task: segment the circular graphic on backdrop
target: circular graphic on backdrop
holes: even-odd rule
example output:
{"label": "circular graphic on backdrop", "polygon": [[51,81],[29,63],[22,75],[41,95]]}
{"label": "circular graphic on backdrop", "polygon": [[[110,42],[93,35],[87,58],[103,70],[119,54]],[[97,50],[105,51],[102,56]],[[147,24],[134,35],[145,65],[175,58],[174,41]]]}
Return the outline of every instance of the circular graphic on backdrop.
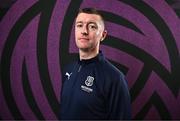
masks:
{"label": "circular graphic on backdrop", "polygon": [[1,104],[0,119],[57,119],[58,115],[61,85],[61,71],[64,66],[75,59],[79,54],[74,42],[74,20],[79,8],[90,7],[94,7],[101,11],[105,17],[108,34],[107,38],[101,43],[101,49],[107,58],[125,74],[128,82],[132,99],[132,107],[133,119],[179,119],[179,104],[180,100],[179,96],[180,78],[178,72],[180,72],[180,60],[179,56],[180,48],[180,38],[178,33],[180,32],[180,21],[176,14],[166,1],[161,1],[155,2],[150,0],[144,1],[130,1],[126,0],[114,1],[109,0],[105,1],[100,0],[96,1],[87,0],[67,1],[50,1],[42,0],[38,1],[34,0],[24,1],[16,1],[11,8],[7,12],[2,19],[0,23],[0,32],[1,82],[0,88]]}

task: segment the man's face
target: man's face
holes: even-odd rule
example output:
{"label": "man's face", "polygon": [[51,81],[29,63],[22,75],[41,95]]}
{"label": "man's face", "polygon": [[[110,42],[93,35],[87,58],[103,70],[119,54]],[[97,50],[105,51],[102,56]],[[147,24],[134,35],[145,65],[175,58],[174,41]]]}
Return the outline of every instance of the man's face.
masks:
{"label": "man's face", "polygon": [[76,44],[79,49],[85,51],[90,51],[95,49],[99,49],[99,47],[100,41],[104,39],[106,35],[106,31],[104,31],[104,24],[100,16],[95,14],[79,13],[76,19],[75,26],[75,34]]}

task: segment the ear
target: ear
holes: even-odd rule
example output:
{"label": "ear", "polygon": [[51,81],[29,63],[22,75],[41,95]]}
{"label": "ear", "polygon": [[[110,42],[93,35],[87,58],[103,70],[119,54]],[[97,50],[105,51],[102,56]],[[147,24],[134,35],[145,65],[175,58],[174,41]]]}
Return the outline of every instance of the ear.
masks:
{"label": "ear", "polygon": [[107,34],[107,30],[104,30],[102,34],[102,36],[101,40],[102,42],[105,38]]}

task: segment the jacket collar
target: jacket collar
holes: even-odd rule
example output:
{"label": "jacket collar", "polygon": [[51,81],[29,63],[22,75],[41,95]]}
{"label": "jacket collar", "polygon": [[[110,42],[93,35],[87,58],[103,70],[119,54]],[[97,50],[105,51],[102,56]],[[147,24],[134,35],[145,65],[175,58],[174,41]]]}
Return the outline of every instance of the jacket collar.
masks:
{"label": "jacket collar", "polygon": [[99,51],[98,55],[90,59],[84,60],[86,59],[80,60],[79,58],[78,63],[81,64],[87,64],[100,61],[104,59],[104,55],[103,55],[102,51]]}

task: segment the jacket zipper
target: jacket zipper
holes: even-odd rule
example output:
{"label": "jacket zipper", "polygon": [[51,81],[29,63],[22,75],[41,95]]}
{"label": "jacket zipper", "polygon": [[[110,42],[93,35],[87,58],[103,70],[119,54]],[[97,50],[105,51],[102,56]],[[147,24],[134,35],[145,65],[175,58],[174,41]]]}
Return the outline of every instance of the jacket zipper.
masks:
{"label": "jacket zipper", "polygon": [[78,71],[79,73],[81,71],[82,65],[80,65]]}

